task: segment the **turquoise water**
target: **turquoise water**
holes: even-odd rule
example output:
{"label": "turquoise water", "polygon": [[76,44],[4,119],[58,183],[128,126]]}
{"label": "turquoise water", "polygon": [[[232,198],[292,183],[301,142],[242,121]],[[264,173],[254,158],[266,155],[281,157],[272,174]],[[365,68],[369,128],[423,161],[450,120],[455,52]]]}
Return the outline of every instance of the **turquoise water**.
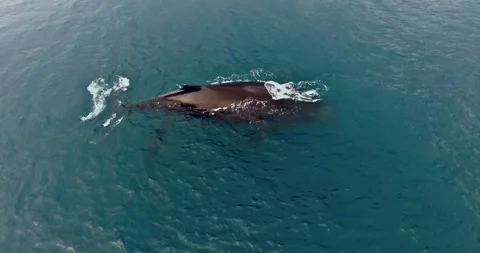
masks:
{"label": "turquoise water", "polygon": [[[480,2],[471,0],[455,1],[384,1],[372,0],[350,1],[256,1],[246,0],[175,1],[73,0],[35,1],[11,0],[0,3],[0,252],[422,252],[480,252],[480,58]],[[286,122],[253,138],[249,133],[259,126],[235,126],[163,113],[137,113],[121,119],[120,112],[109,124],[105,124],[118,110],[117,101],[135,102],[177,88],[177,84],[194,84],[239,78],[260,78],[321,90],[327,104],[320,120],[305,122]],[[121,76],[130,85],[106,96],[104,110],[90,120],[80,120],[94,110],[94,103],[87,87],[100,78],[106,80],[99,87],[105,91],[113,87]]]}

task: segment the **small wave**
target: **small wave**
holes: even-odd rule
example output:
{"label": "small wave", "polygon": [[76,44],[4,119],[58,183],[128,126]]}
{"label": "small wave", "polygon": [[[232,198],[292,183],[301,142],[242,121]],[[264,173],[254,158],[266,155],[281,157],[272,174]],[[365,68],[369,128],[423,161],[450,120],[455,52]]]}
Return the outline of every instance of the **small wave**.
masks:
{"label": "small wave", "polygon": [[[91,82],[87,89],[92,96],[93,110],[87,115],[80,118],[84,122],[95,118],[103,112],[107,106],[107,98],[114,92],[119,92],[126,91],[130,85],[130,80],[124,77],[118,76],[118,80],[114,81],[113,86],[111,86],[105,82],[105,79],[101,78],[96,79]],[[116,115],[114,113],[104,124],[104,126],[108,126],[111,120],[113,120]]]}
{"label": "small wave", "polygon": [[254,69],[244,74],[233,74],[229,76],[218,76],[216,77],[212,80],[208,80],[206,81],[212,84],[217,84],[233,82],[246,81],[250,81],[255,80],[259,81],[264,80],[270,80],[275,78],[275,76],[273,73],[266,71],[262,69]]}

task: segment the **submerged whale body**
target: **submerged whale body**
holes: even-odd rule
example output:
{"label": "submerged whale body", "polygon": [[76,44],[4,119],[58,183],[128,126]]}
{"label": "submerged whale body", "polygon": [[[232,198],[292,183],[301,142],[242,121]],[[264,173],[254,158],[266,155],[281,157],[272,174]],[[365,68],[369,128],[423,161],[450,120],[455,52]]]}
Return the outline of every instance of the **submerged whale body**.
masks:
{"label": "submerged whale body", "polygon": [[283,116],[291,116],[296,114],[307,107],[311,108],[315,103],[283,98],[284,99],[275,99],[266,87],[272,87],[272,83],[262,82],[235,82],[213,85],[185,85],[178,89],[156,97],[139,102],[133,105],[131,109],[138,110],[165,109],[165,108],[186,113],[193,116],[206,117],[217,117],[230,120],[250,121],[272,119]]}

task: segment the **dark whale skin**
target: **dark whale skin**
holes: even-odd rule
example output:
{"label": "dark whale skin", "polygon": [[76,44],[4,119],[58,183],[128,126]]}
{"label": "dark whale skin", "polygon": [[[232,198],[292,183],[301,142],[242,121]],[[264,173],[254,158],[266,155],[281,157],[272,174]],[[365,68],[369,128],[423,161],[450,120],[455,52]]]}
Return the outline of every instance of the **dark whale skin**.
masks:
{"label": "dark whale skin", "polygon": [[184,85],[179,89],[136,103],[131,106],[131,110],[146,110],[169,109],[186,113],[193,116],[209,117],[214,116],[226,119],[243,121],[262,120],[264,119],[296,114],[300,108],[317,103],[297,101],[289,99],[284,99],[274,100],[265,86],[265,82],[233,82],[213,85]]}

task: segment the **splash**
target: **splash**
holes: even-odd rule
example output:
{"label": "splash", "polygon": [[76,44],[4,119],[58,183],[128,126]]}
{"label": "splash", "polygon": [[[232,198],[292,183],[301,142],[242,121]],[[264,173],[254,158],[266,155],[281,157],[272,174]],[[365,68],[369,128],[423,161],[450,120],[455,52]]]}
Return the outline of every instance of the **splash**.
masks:
{"label": "splash", "polygon": [[264,84],[266,88],[274,100],[286,99],[290,99],[299,101],[310,102],[317,102],[321,100],[320,93],[316,90],[308,90],[303,92],[298,90],[294,88],[294,83],[292,82],[281,84],[277,83],[273,81],[268,81]]}
{"label": "splash", "polygon": [[[113,83],[113,85],[109,85],[103,78],[94,79],[87,88],[87,89],[92,96],[93,108],[91,112],[87,115],[80,118],[84,122],[95,118],[99,116],[107,107],[107,101],[108,97],[112,95],[112,93],[118,93],[126,91],[130,85],[130,80],[124,77],[118,76],[116,80]],[[116,114],[114,112],[103,124],[104,127],[106,127],[116,118]],[[122,102],[118,101],[118,106]],[[115,126],[120,122],[116,123]],[[120,121],[123,117],[119,119]]]}
{"label": "splash", "polygon": [[260,81],[265,82],[265,86],[274,100],[285,99],[289,99],[307,102],[320,102],[329,90],[329,88],[319,80],[305,81],[301,81],[297,83],[291,82],[283,83],[279,83],[271,80],[276,79],[276,75],[262,69],[254,69],[245,74],[234,74],[226,77],[218,76],[212,80],[206,80],[213,85],[218,85],[216,84],[244,81]]}
{"label": "splash", "polygon": [[105,109],[106,105],[106,99],[110,94],[112,91],[112,89],[109,89],[103,78],[99,78],[91,82],[87,89],[92,96],[93,104],[93,109],[87,116],[81,117],[81,121],[86,121],[92,119],[96,117]]}

